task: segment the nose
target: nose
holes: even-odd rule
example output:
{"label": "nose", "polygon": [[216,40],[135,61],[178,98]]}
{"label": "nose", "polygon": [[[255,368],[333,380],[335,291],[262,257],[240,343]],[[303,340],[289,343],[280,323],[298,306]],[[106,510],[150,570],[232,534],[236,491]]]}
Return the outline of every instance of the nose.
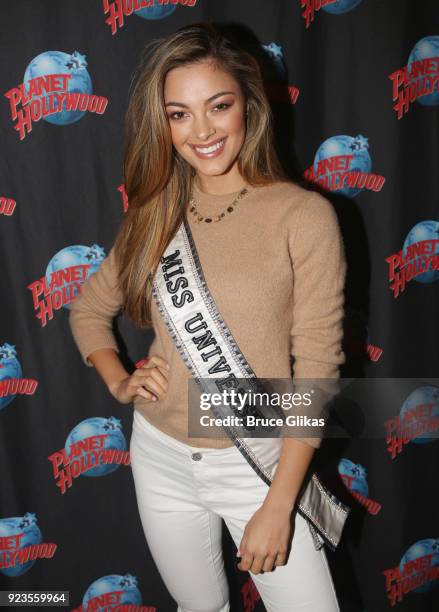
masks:
{"label": "nose", "polygon": [[193,125],[194,131],[196,138],[200,141],[204,141],[209,139],[216,131],[209,119],[205,114],[201,114],[201,115],[195,118]]}

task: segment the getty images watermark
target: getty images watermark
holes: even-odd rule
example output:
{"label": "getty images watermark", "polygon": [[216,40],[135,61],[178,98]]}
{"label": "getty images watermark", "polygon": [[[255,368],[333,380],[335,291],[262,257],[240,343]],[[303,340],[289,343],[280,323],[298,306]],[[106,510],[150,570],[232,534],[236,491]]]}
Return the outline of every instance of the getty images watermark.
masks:
{"label": "getty images watermark", "polygon": [[338,382],[333,380],[306,381],[294,382],[290,379],[230,378],[223,379],[215,378],[206,378],[190,381],[188,389],[189,419],[189,437],[224,437],[231,429],[241,437],[322,437],[330,407],[330,402],[338,390]]}
{"label": "getty images watermark", "polygon": [[385,444],[392,459],[410,442],[416,445],[432,443],[439,438],[439,378],[385,378],[287,379],[237,378],[230,376],[225,378],[193,378],[188,380],[188,436],[195,438],[219,438],[230,437],[231,432],[240,437],[261,438],[286,437],[309,438],[364,438],[380,440]]}
{"label": "getty images watermark", "polygon": [[[325,423],[325,418],[311,418],[305,415],[295,415],[265,416],[259,411],[265,401],[265,406],[279,407],[286,411],[298,406],[310,406],[312,402],[313,389],[303,394],[295,393],[270,394],[266,392],[248,392],[240,393],[234,389],[218,393],[200,393],[200,409],[205,412],[213,407],[227,406],[235,413],[220,417],[213,417],[206,415],[200,416],[200,423],[203,427],[216,426],[224,426],[243,427],[252,431],[255,427],[269,428],[282,427],[286,424],[293,427],[302,426],[324,427]],[[241,413],[240,417],[237,413]]]}

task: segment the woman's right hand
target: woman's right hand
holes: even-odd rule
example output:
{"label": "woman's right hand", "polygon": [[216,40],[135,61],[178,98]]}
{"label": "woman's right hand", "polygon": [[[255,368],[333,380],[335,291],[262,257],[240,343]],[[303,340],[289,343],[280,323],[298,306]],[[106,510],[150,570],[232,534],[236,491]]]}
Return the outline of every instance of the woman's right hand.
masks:
{"label": "woman's right hand", "polygon": [[120,403],[125,404],[131,403],[136,396],[140,396],[149,401],[156,401],[165,397],[168,385],[167,378],[170,367],[166,361],[162,358],[157,356],[151,356],[143,365],[138,368],[129,376],[118,382],[112,384],[109,388],[110,392]]}

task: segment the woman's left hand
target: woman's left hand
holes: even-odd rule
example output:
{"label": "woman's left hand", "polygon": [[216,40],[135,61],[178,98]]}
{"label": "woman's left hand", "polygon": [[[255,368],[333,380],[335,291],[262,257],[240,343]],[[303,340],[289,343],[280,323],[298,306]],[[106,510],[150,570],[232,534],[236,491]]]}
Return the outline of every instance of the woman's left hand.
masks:
{"label": "woman's left hand", "polygon": [[239,548],[238,556],[241,556],[241,560],[237,567],[243,571],[250,571],[255,574],[271,571],[277,566],[285,565],[289,544],[292,537],[291,511],[262,505],[253,515],[246,525]]}

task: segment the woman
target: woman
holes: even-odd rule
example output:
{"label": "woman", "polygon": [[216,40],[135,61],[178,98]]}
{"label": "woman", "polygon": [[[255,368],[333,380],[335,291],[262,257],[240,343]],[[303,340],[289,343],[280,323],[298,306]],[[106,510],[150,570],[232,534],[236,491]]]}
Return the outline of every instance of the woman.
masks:
{"label": "woman", "polygon": [[[223,612],[229,610],[228,591],[221,550],[221,518],[225,521],[241,557],[238,568],[250,572],[268,612],[294,611],[333,612],[339,608],[323,548],[317,550],[309,526],[296,507],[310,461],[320,442],[318,438],[285,438],[268,481],[233,438],[191,437],[188,433],[188,382],[194,371],[188,354],[201,337],[183,343],[178,321],[164,317],[165,302],[160,303],[158,279],[177,309],[190,304],[198,288],[183,276],[180,250],[171,248],[185,226],[183,239],[193,245],[211,308],[217,308],[249,368],[258,378],[291,378],[291,359],[294,355],[294,378],[338,378],[338,366],[345,361],[341,346],[345,264],[343,246],[335,214],[327,200],[286,180],[273,147],[269,107],[257,61],[211,24],[194,24],[149,45],[150,57],[141,66],[126,115],[125,186],[130,204],[111,252],[71,304],[70,327],[85,363],[96,368],[114,397],[123,404],[134,402],[134,418],[130,452],[139,511],[148,545],[166,586],[178,604],[178,612]],[[130,375],[122,365],[111,327],[112,319],[122,308],[139,327],[152,326],[156,334],[145,363]],[[215,347],[204,360],[220,348],[207,330],[202,342]],[[199,312],[185,329],[193,331]]]}

